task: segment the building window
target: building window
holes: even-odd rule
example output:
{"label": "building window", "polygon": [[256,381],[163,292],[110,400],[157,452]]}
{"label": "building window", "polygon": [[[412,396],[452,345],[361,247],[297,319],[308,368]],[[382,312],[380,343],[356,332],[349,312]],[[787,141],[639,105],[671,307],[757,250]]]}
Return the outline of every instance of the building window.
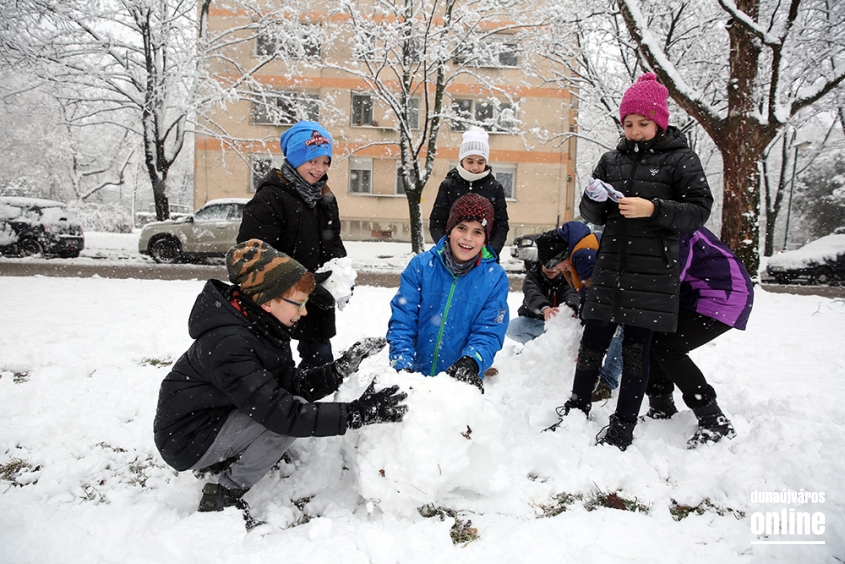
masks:
{"label": "building window", "polygon": [[511,165],[491,164],[492,172],[498,182],[503,186],[506,199],[515,199],[515,185],[516,165]]}
{"label": "building window", "polygon": [[406,195],[403,179],[403,170],[402,166],[401,161],[397,161],[396,180],[395,195]]}
{"label": "building window", "polygon": [[318,59],[321,55],[321,31],[319,25],[305,25],[300,27],[298,33],[291,34],[290,30],[274,29],[263,30],[256,38],[256,54],[260,56],[271,56],[276,55],[284,59]]}
{"label": "building window", "polygon": [[482,39],[474,44],[469,44],[463,47],[455,58],[455,62],[459,64],[471,64],[475,66],[496,68],[505,67],[519,67],[519,59],[518,43],[513,37],[505,35],[494,35]]}
{"label": "building window", "polygon": [[266,95],[261,99],[253,101],[251,114],[252,124],[265,125],[292,125],[301,120],[319,121],[319,96],[315,94],[309,94],[297,92],[275,92]]}
{"label": "building window", "polygon": [[373,114],[373,101],[371,95],[361,94],[352,94],[351,124],[357,126],[370,125],[374,125]]}
{"label": "building window", "polygon": [[274,160],[269,157],[252,157],[251,162],[251,170],[249,192],[255,192],[262,181],[266,177],[270,170],[276,167]]}
{"label": "building window", "polygon": [[349,193],[354,194],[372,194],[372,159],[368,158],[350,158],[349,181]]}
{"label": "building window", "polygon": [[468,99],[453,99],[452,104],[453,116],[451,120],[451,129],[455,131],[465,131],[469,125],[477,125],[490,132],[512,132],[516,127],[516,119],[513,105],[508,102],[494,101],[476,101]]}
{"label": "building window", "polygon": [[420,98],[412,98],[408,100],[408,121],[410,129],[415,130],[419,130],[420,104]]}
{"label": "building window", "polygon": [[357,34],[355,43],[353,46],[353,56],[355,60],[375,60],[377,43],[377,36],[374,32],[363,30]]}

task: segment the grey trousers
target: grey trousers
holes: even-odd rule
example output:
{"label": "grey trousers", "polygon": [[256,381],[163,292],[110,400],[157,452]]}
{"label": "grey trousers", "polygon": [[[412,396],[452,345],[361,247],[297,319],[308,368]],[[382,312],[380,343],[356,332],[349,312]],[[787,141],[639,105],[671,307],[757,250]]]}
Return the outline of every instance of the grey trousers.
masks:
{"label": "grey trousers", "polygon": [[218,479],[219,484],[229,489],[235,488],[242,489],[249,489],[262,478],[282,456],[296,439],[292,437],[276,434],[252,419],[242,411],[235,409],[228,417],[211,447],[192,468],[195,469],[204,468],[232,457],[240,456]]}

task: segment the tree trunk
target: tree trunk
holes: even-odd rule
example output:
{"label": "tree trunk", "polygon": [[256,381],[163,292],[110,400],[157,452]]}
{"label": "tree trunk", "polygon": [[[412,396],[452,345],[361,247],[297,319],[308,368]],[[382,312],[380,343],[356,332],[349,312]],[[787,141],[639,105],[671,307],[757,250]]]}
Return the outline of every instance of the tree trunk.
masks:
{"label": "tree trunk", "polygon": [[424,237],[421,206],[422,185],[411,190],[406,190],[406,195],[408,204],[411,234],[412,252],[418,254],[424,251]]}

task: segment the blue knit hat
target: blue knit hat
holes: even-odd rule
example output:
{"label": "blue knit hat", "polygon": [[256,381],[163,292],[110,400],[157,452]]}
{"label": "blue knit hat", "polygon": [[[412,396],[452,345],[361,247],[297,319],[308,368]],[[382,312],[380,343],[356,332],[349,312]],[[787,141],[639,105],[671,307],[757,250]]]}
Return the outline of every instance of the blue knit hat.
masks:
{"label": "blue knit hat", "polygon": [[326,155],[331,161],[332,155],[332,139],[327,130],[316,122],[308,121],[300,121],[283,134],[280,139],[280,146],[286,160],[295,168],[308,161]]}

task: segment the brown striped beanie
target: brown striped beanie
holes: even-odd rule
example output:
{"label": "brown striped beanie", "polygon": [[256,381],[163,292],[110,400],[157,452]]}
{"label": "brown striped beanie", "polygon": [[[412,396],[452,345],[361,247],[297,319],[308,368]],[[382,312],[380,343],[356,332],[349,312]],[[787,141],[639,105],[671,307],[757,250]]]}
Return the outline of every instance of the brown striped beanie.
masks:
{"label": "brown striped beanie", "polygon": [[231,247],[226,256],[226,265],[230,282],[239,286],[242,292],[250,297],[255,303],[260,305],[280,297],[299,281],[307,271],[301,264],[287,255],[275,249],[258,239],[251,239]]}

